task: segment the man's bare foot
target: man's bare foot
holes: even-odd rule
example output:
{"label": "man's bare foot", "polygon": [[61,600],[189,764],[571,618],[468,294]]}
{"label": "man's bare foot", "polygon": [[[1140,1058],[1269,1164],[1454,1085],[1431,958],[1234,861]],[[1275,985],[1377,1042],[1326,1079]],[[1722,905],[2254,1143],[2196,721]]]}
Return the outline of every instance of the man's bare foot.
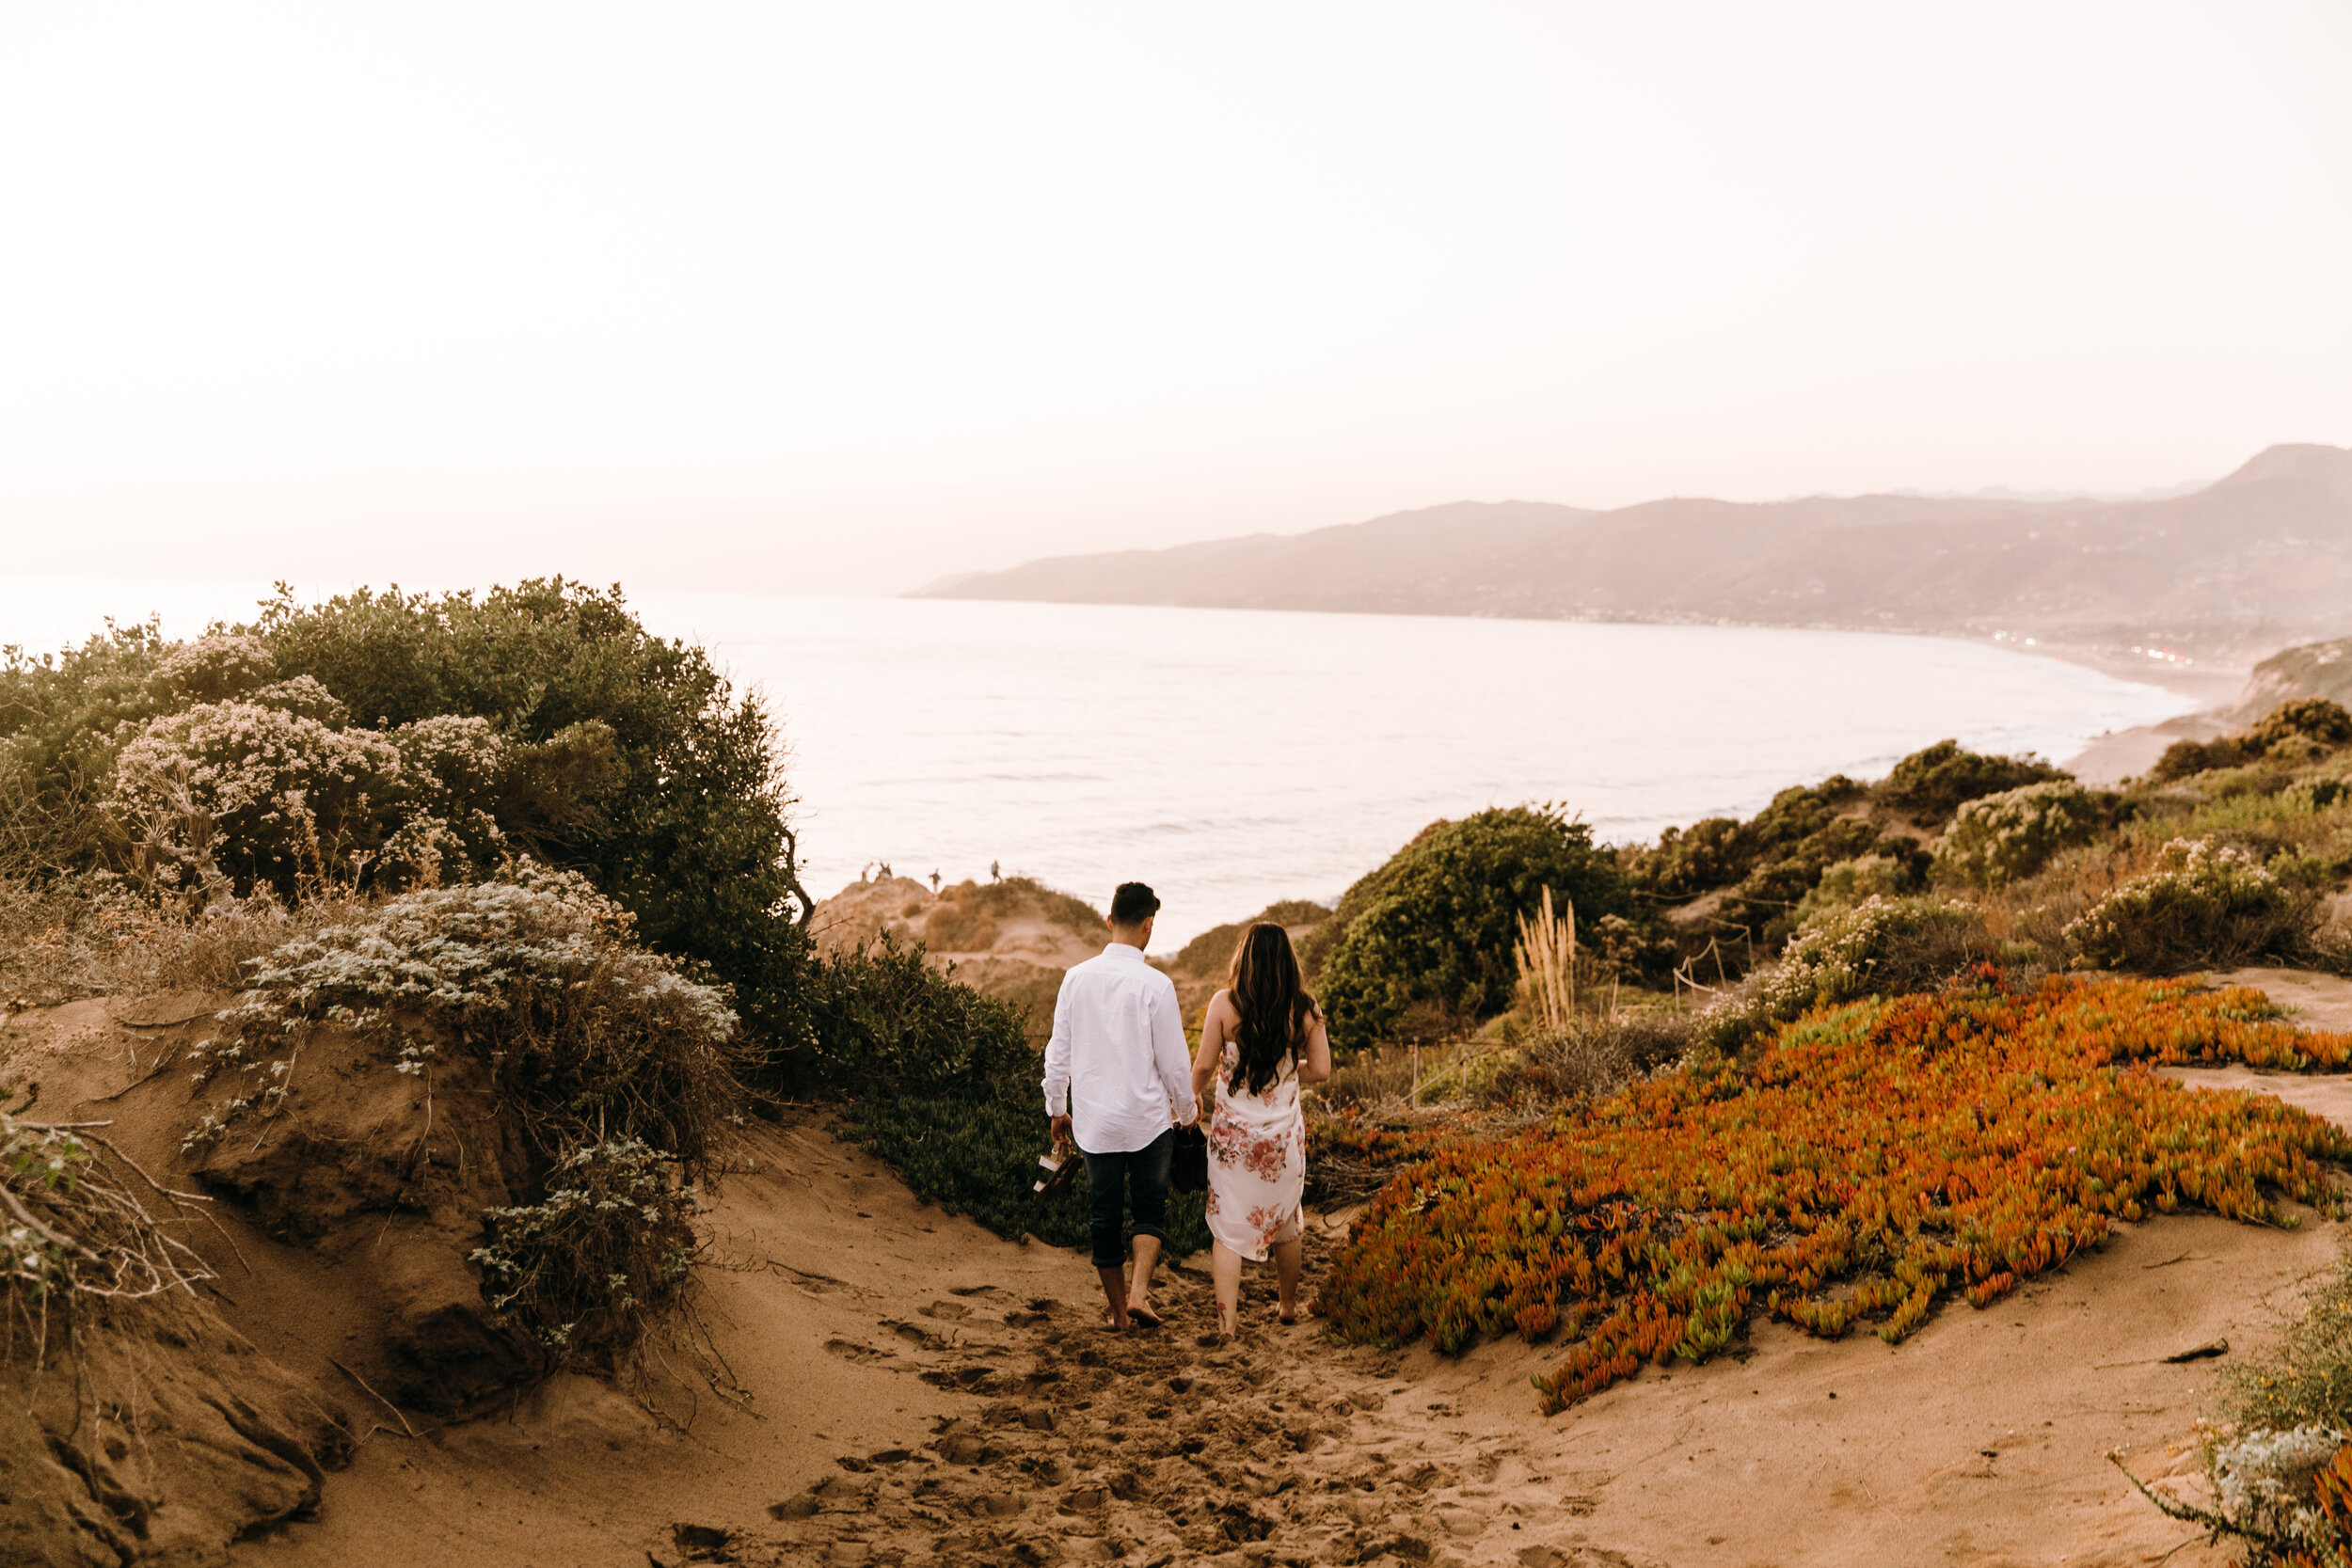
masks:
{"label": "man's bare foot", "polygon": [[1157,1328],[1163,1326],[1163,1320],[1148,1304],[1131,1300],[1127,1305],[1127,1315],[1132,1322],[1147,1328]]}
{"label": "man's bare foot", "polygon": [[1284,1325],[1295,1325],[1298,1320],[1295,1309],[1285,1311],[1278,1309],[1277,1314],[1278,1322]]}
{"label": "man's bare foot", "polygon": [[1101,1326],[1104,1331],[1115,1332],[1124,1331],[1129,1326],[1128,1316],[1123,1313],[1114,1313],[1106,1309],[1103,1315]]}

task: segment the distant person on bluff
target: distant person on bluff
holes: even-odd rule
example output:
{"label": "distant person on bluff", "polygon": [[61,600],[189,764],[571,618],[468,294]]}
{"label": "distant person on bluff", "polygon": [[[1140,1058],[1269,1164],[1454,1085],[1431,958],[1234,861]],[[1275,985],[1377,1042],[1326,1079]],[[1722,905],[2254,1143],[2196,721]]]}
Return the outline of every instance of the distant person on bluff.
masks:
{"label": "distant person on bluff", "polygon": [[[1084,1155],[1091,1195],[1092,1256],[1105,1293],[1107,1329],[1160,1325],[1148,1299],[1152,1274],[1166,1237],[1167,1204],[1176,1124],[1190,1125],[1199,1118],[1178,1001],[1172,981],[1143,959],[1160,901],[1147,885],[1131,881],[1117,888],[1108,918],[1111,940],[1101,954],[1068,970],[1059,990],[1041,1085],[1054,1137],[1073,1141]],[[1132,1278],[1121,1274],[1128,1251],[1123,1212],[1131,1204],[1134,1221]]]}
{"label": "distant person on bluff", "polygon": [[1306,1164],[1306,1129],[1299,1102],[1300,1086],[1326,1081],[1333,1073],[1330,1049],[1321,1011],[1308,991],[1288,933],[1281,926],[1259,921],[1244,932],[1231,962],[1228,987],[1215,994],[1207,1008],[1192,1077],[1194,1094],[1205,1100],[1214,1082],[1216,1093],[1207,1132],[1208,1168],[1207,1225],[1213,1239],[1212,1272],[1220,1334],[1236,1334],[1241,1262],[1276,1260],[1279,1322],[1296,1322],[1297,1291],[1303,1262],[1303,1190]]}

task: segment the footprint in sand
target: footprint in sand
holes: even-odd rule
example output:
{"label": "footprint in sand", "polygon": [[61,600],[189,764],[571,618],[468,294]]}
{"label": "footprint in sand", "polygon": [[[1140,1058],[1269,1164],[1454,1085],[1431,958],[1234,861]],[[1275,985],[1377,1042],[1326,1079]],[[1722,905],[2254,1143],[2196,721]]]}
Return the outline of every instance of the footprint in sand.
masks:
{"label": "footprint in sand", "polygon": [[830,1353],[856,1362],[869,1362],[883,1359],[895,1358],[895,1353],[837,1338],[827,1339],[823,1348]]}

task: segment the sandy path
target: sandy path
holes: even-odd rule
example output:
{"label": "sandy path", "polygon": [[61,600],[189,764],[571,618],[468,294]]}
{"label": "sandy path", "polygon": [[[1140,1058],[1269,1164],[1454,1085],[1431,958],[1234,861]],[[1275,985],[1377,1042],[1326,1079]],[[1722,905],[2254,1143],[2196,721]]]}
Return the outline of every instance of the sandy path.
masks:
{"label": "sandy path", "polygon": [[[915,1204],[884,1170],[812,1126],[759,1133],[760,1172],[729,1180],[706,1316],[758,1415],[739,1414],[705,1391],[688,1434],[659,1429],[627,1399],[587,1380],[562,1380],[512,1416],[412,1440],[376,1433],[349,1472],[330,1479],[321,1517],[238,1548],[238,1563],[298,1565],[683,1563],[676,1525],[710,1529],[704,1560],[874,1563],[1232,1560],[1641,1564],[2137,1563],[2186,1536],[2133,1495],[2103,1456],[2121,1448],[2144,1476],[2189,1465],[2185,1442],[2213,1381],[2213,1362],[2165,1367],[2156,1358],[2215,1338],[2259,1338],[2271,1302],[2333,1258],[2338,1227],[2314,1220],[2282,1232],[2187,1216],[2131,1227],[2106,1248],[1983,1313],[1949,1307],[1900,1349],[1864,1338],[1832,1344],[1760,1324],[1745,1358],[1639,1378],[1556,1418],[1540,1418],[1525,1379],[1549,1354],[1512,1341],[1454,1359],[1331,1347],[1311,1327],[1263,1331],[1230,1352],[1194,1342],[1210,1319],[1205,1277],[1178,1270],[1164,1291],[1171,1328],[1117,1338],[1091,1329],[1091,1275],[1082,1257],[1007,1243]],[[675,1382],[654,1390],[658,1404],[684,1416],[687,1397]],[[2172,1562],[2226,1561],[2191,1547]]]}
{"label": "sandy path", "polygon": [[[1507,1341],[1455,1358],[1332,1346],[1315,1328],[1262,1328],[1230,1350],[1196,1342],[1211,1318],[1204,1275],[1175,1270],[1163,1291],[1168,1330],[1113,1338],[1093,1329],[1094,1281],[1083,1256],[1007,1243],[916,1203],[886,1170],[809,1122],[754,1133],[755,1169],[726,1182],[703,1305],[714,1343],[749,1393],[748,1413],[674,1377],[648,1390],[684,1434],[599,1383],[564,1378],[500,1418],[411,1439],[376,1433],[347,1474],[330,1477],[320,1518],[238,1547],[238,1564],[370,1568],[464,1561],[492,1567],[745,1563],[1349,1562],[1547,1565],[2140,1564],[2192,1537],[2134,1495],[2105,1456],[2121,1450],[2142,1477],[2194,1474],[2194,1423],[2213,1394],[2217,1360],[2166,1366],[2160,1357],[2225,1338],[2242,1354],[2339,1248],[2340,1227],[2306,1212],[2292,1229],[2261,1229],[2194,1215],[2151,1220],[1983,1312],[1950,1305],[1899,1349],[1866,1337],[1830,1343],[1759,1323],[1745,1353],[1698,1369],[1649,1372],[1557,1418],[1540,1418],[1527,1379],[1552,1353]],[[2352,1024],[2352,984],[2266,970],[2227,977],[2265,986],[2315,1026]],[[2231,1070],[2182,1072],[2188,1081],[2260,1087],[2352,1124],[2352,1082]],[[301,1359],[302,1323],[250,1324],[281,1359]],[[2235,1560],[2194,1544],[2169,1559],[2178,1568]]]}

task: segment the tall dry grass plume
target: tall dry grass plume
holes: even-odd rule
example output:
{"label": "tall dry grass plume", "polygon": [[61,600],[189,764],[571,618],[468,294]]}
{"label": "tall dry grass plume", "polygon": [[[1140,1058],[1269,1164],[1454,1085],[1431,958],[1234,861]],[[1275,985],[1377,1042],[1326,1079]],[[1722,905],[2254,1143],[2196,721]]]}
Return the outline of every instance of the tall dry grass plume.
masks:
{"label": "tall dry grass plume", "polygon": [[1576,964],[1578,956],[1572,902],[1565,903],[1565,915],[1555,917],[1551,890],[1543,888],[1539,912],[1533,918],[1523,913],[1517,918],[1520,937],[1514,948],[1522,1005],[1538,1022],[1544,1034],[1555,1036],[1567,1032],[1573,1020],[1576,1001]]}

